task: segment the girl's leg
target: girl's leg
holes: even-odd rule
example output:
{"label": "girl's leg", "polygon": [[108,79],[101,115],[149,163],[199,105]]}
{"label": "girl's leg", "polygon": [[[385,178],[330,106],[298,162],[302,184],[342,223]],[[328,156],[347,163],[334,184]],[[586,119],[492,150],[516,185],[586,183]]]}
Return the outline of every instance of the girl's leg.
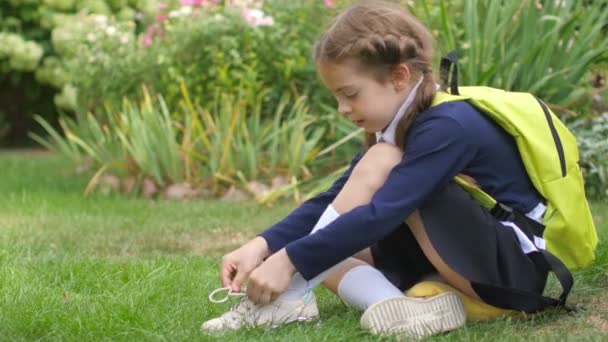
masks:
{"label": "girl's leg", "polygon": [[[384,183],[393,167],[397,165],[402,159],[402,153],[397,147],[387,144],[378,144],[371,147],[355,167],[351,176],[332,204],[333,208],[339,213],[347,212],[358,206],[367,204],[375,193]],[[430,242],[417,210],[406,221],[422,250],[431,263],[437,270],[440,275],[447,283],[471,297],[479,299],[468,280],[450,268],[441,258]],[[344,288],[350,287],[347,283],[342,281],[349,271],[366,264],[373,265],[373,259],[369,247],[353,257],[346,260],[334,268],[329,275],[324,275],[323,285],[338,295],[341,283]]]}
{"label": "girl's leg", "polygon": [[371,253],[370,248],[366,248],[366,249],[356,254],[352,257],[339,264],[340,266],[337,268],[322,282],[323,286],[335,293],[338,294],[338,287],[342,279],[347,272],[356,267],[361,266],[369,266],[374,267],[374,262],[373,257]]}
{"label": "girl's leg", "polygon": [[[369,203],[372,197],[375,193],[385,182],[390,172],[402,159],[402,151],[395,146],[388,144],[376,144],[369,149],[353,170],[351,175],[340,192],[331,204],[338,213],[345,213],[359,206]],[[342,263],[323,281],[323,285],[338,295],[338,286],[346,273],[355,267],[369,265],[374,266],[373,259],[370,249],[366,249],[358,253],[353,257],[346,260]]]}
{"label": "girl's leg", "polygon": [[471,297],[476,299],[480,299],[473,289],[470,282],[462,276],[453,270],[445,263],[431,243],[421,219],[418,211],[416,211],[408,217],[406,221],[423,252],[445,281],[458,290]]}
{"label": "girl's leg", "polygon": [[547,273],[546,265],[540,260],[538,252],[527,252],[523,250],[515,229],[496,220],[491,213],[472,198],[470,194],[455,183],[449,183],[443,188],[437,191],[432,199],[424,203],[406,219],[406,223],[421,252],[439,273],[447,283],[469,297],[483,301],[499,308],[532,312],[539,310],[538,296],[542,293],[546,283]]}
{"label": "girl's leg", "polygon": [[[403,296],[402,292],[391,283],[377,270],[372,267],[373,259],[368,248],[347,259],[309,281],[305,280],[300,274],[296,273],[288,291],[281,295],[278,299],[294,300],[322,282],[328,288],[341,296],[344,301],[363,310],[368,306],[380,300],[399,296]],[[357,164],[344,186],[333,202],[321,217],[311,233],[312,234],[326,226],[341,214],[347,212],[356,207],[368,203],[377,190],[384,184],[390,172],[402,160],[402,151],[395,146],[387,144],[377,144],[370,148]],[[351,280],[341,283],[345,276]],[[361,290],[366,288],[370,291]],[[366,284],[370,286],[360,286]]]}
{"label": "girl's leg", "polygon": [[395,146],[389,144],[381,143],[372,146],[356,165],[351,175],[341,190],[332,203],[332,206],[340,213],[345,213],[356,207],[369,203],[376,192],[386,181],[391,171],[402,159],[402,151]]}

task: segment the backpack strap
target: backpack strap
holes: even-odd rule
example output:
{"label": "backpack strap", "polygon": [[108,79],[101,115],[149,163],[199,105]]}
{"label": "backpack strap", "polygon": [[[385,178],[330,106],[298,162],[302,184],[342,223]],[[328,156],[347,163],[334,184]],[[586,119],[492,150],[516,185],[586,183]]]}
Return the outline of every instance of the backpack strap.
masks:
{"label": "backpack strap", "polygon": [[[569,311],[576,311],[575,309],[566,305],[567,298],[573,286],[574,282],[572,274],[562,261],[546,249],[538,249],[551,271],[553,271],[562,288],[562,293],[558,300],[552,299],[554,301],[552,306],[562,307]],[[514,219],[514,223],[529,237],[533,237],[534,235],[541,236],[544,229],[543,225],[516,211],[513,211]]]}
{"label": "backpack strap", "polygon": [[[450,93],[453,95],[459,95],[458,84],[458,67],[457,63],[458,59],[458,50],[454,50],[441,58],[440,67],[440,78],[441,84],[446,90],[449,83]],[[451,80],[449,80],[450,73],[450,69],[453,65],[452,71]]]}

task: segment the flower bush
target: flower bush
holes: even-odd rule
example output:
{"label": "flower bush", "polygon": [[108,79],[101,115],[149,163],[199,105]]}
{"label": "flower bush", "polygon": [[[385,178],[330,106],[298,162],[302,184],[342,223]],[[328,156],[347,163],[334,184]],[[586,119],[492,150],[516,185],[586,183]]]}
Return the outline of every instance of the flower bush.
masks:
{"label": "flower bush", "polygon": [[[325,149],[320,148],[329,140],[340,140],[354,128],[327,105],[328,93],[318,84],[310,56],[311,44],[332,9],[322,3],[289,3],[269,0],[264,7],[260,1],[181,1],[179,5],[158,3],[149,16],[126,22],[106,15],[81,13],[73,16],[71,21],[55,26],[50,37],[57,57],[45,60],[36,75],[63,89],[54,100],[59,107],[74,111],[76,118],[63,117],[60,121],[60,132],[39,116],[36,120],[48,131],[49,139],[32,134],[36,141],[67,156],[76,164],[95,168],[89,191],[109,176],[128,182],[129,192],[136,188],[146,195],[151,195],[150,187],[164,191],[184,182],[193,188],[205,183],[215,195],[222,195],[228,188],[238,188],[254,194],[265,204],[291,194],[297,201],[306,198],[306,191],[315,187],[313,176],[345,160],[343,153],[351,154],[355,145],[341,143]],[[277,50],[285,39],[293,39],[293,44]],[[124,97],[145,99],[139,106]],[[162,94],[156,102],[148,93]],[[159,150],[164,155],[173,157],[158,159]],[[142,85],[150,91],[141,93]]]}
{"label": "flower bush", "polygon": [[[77,101],[78,87],[77,82],[82,82],[85,86],[90,83],[100,84],[99,94],[106,94],[109,89],[104,89],[106,82],[99,82],[100,78],[92,79],[86,79],[78,75],[89,75],[88,68],[96,66],[102,67],[126,61],[131,61],[137,48],[135,32],[135,24],[131,22],[121,22],[103,15],[75,15],[73,20],[57,27],[52,32],[52,43],[59,58],[50,59],[47,67],[40,68],[37,75],[40,80],[47,80],[62,88],[62,92],[55,100],[56,105],[61,108],[75,112],[79,110],[82,104]],[[62,96],[67,92],[74,95],[68,100],[61,102]],[[67,70],[56,67],[57,63],[65,66]],[[111,71],[105,77],[111,77]]]}
{"label": "flower bush", "polygon": [[[56,28],[68,25],[86,15],[102,15],[115,18],[119,22],[132,22],[138,18],[142,25],[151,21],[160,0],[6,0],[0,2],[0,94],[0,116],[6,118],[0,131],[7,131],[7,126],[11,125],[10,139],[16,141],[21,140],[32,126],[32,113],[39,113],[53,123],[57,115],[53,101],[58,105],[72,109],[73,99],[69,100],[70,94],[75,94],[73,85],[68,85],[72,76],[67,62],[52,41],[52,33]],[[168,0],[167,3],[176,5],[178,0]]]}
{"label": "flower bush", "polygon": [[[331,172],[340,167],[358,147],[360,132],[336,113],[332,97],[318,81],[311,56],[312,43],[328,21],[347,1],[215,0],[145,1],[57,1],[45,1],[45,9],[53,9],[55,15],[46,17],[53,53],[39,61],[35,73],[37,78],[60,89],[54,100],[58,107],[72,111],[74,118],[62,117],[59,132],[41,117],[37,119],[49,133],[48,139],[32,134],[37,141],[66,155],[75,163],[88,165],[95,170],[88,191],[108,177],[128,184],[118,187],[149,195],[164,192],[182,183],[190,190],[202,187],[219,196],[240,189],[254,194],[260,202],[269,203],[288,195],[299,201],[328,185],[337,175]],[[402,1],[427,22],[445,50],[455,47],[461,48],[463,84],[484,84],[511,89],[531,91],[567,111],[587,90],[582,83],[590,66],[604,59],[607,50],[601,24],[608,14],[599,10],[587,16],[580,14],[594,4],[551,2],[537,9],[534,2],[515,3],[482,1],[461,2],[425,1]],[[539,44],[529,32],[541,35],[549,44]],[[497,21],[497,27],[488,24],[484,12]],[[555,50],[568,58],[550,58]],[[594,168],[588,175],[600,175]]]}
{"label": "flower bush", "polygon": [[[73,77],[72,83],[78,91],[80,108],[84,110],[93,110],[102,102],[120,103],[123,96],[137,94],[141,84],[146,84],[152,91],[162,93],[169,104],[174,106],[180,99],[180,81],[186,83],[194,98],[203,105],[211,100],[218,92],[235,94],[244,90],[255,92],[267,87],[271,88],[265,107],[270,114],[286,90],[294,97],[305,95],[309,97],[312,104],[329,101],[329,95],[318,82],[310,56],[313,41],[332,12],[321,2],[296,2],[268,1],[262,9],[260,1],[188,1],[180,7],[162,6],[158,8],[153,21],[141,28],[142,33],[138,42],[125,51],[100,42],[99,47],[92,49],[90,44],[75,45],[72,49],[79,51],[79,58],[70,62]],[[101,58],[106,59],[108,63],[90,63]],[[97,94],[104,94],[103,100],[98,98]]]}
{"label": "flower bush", "polygon": [[19,35],[11,33],[0,33],[0,59],[8,59],[8,65],[11,69],[19,71],[31,71],[35,70],[43,54],[43,50],[41,46],[35,42],[25,40]]}

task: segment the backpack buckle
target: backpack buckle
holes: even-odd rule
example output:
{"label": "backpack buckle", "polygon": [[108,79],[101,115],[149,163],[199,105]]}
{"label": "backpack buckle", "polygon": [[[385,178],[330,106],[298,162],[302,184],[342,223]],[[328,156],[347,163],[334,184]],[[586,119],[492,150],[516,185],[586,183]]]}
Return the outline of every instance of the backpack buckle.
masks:
{"label": "backpack buckle", "polygon": [[515,217],[514,213],[512,208],[499,202],[497,202],[495,206],[490,210],[490,212],[494,217],[500,221],[514,221]]}

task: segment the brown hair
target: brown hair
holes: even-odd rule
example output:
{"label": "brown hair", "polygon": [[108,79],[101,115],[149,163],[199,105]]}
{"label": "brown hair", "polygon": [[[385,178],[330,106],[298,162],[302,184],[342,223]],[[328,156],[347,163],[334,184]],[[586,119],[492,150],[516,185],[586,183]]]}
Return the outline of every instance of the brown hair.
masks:
{"label": "brown hair", "polygon": [[[401,63],[405,63],[410,71],[410,82],[416,82],[420,77],[424,78],[413,103],[398,124],[396,134],[396,144],[403,148],[408,130],[415,118],[416,114],[428,108],[431,104],[436,92],[436,86],[432,70],[433,48],[433,37],[426,27],[405,9],[395,4],[384,1],[362,1],[351,6],[335,18],[331,25],[315,44],[314,51],[314,58],[317,63],[324,61],[339,62],[349,59],[355,59],[365,70],[370,72],[379,81],[383,81],[390,76],[396,66]],[[365,133],[366,149],[376,143],[375,135],[371,133]]]}

